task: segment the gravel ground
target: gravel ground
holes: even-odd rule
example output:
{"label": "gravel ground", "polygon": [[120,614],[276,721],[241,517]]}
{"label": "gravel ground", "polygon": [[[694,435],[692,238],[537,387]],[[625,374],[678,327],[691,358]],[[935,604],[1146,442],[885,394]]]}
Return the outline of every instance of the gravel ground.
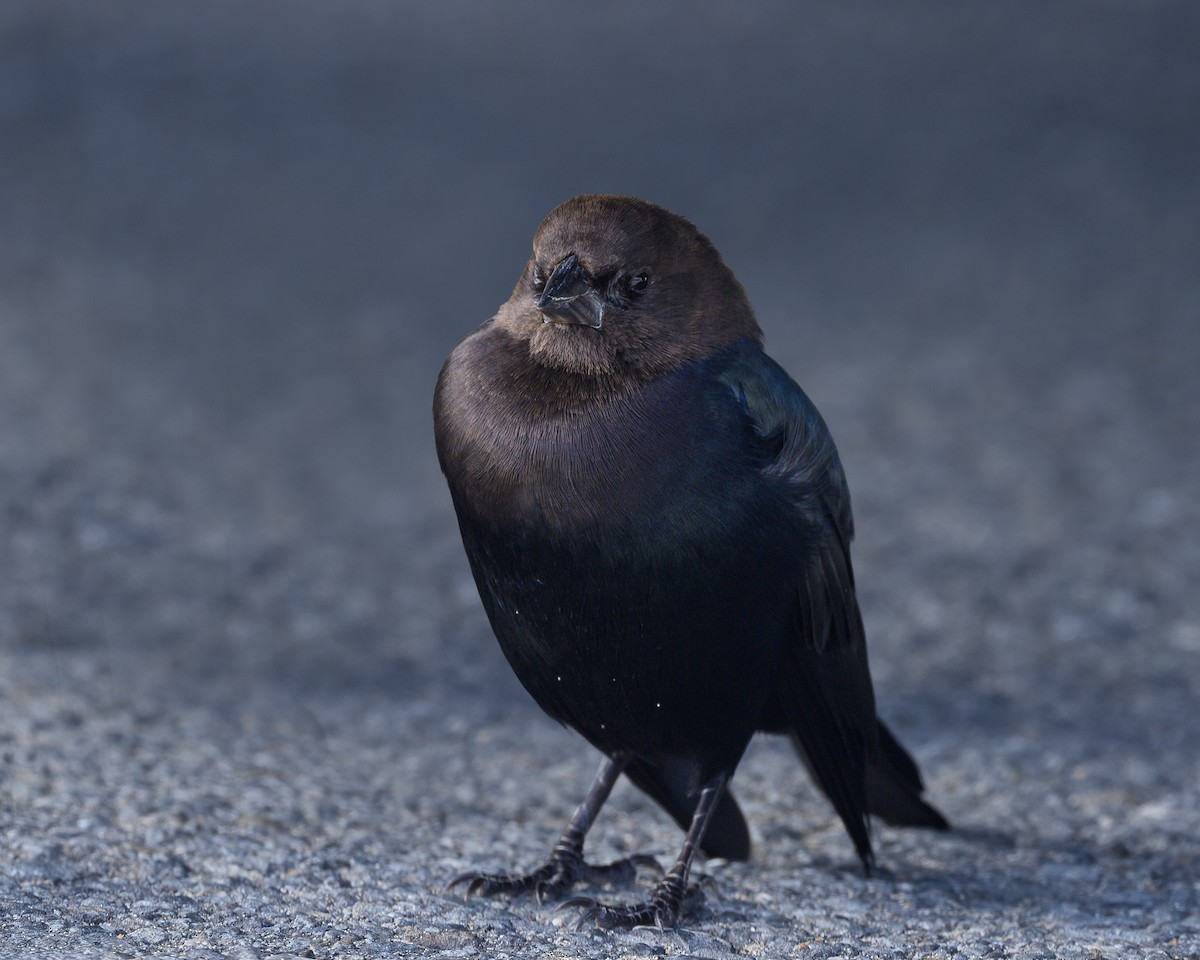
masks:
{"label": "gravel ground", "polygon": [[[1193,3],[633,4],[573,12],[558,5],[331,3],[93,4],[13,0],[0,11],[0,888],[3,957],[1200,957],[1200,377],[1200,228],[1198,10]],[[755,741],[736,781],[757,842],[751,863],[707,866],[721,893],[676,931],[574,932],[570,916],[526,900],[465,900],[442,889],[458,871],[539,863],[582,794],[598,758],[529,703],[488,635],[433,456],[429,404],[441,357],[508,296],[539,218],[565,196],[597,189],[641,194],[696,219],[744,280],[775,354],[820,404],[843,451],[860,531],[856,560],[882,712],[922,762],[932,799],[958,828],[947,836],[879,830],[880,877],[864,880],[840,825],[781,741]],[[681,835],[646,798],[620,785],[593,836],[593,855],[675,854]]]}

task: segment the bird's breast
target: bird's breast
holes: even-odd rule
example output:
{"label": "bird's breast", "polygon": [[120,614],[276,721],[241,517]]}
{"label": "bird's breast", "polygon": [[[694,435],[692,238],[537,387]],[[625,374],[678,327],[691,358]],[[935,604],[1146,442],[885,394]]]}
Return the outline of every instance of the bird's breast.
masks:
{"label": "bird's breast", "polygon": [[[554,417],[535,425],[499,424],[469,453],[473,459],[474,489],[485,494],[487,508],[498,518],[534,522],[550,531],[567,531],[601,524],[609,525],[670,509],[686,470],[686,452],[678,439],[627,407],[588,416]],[[515,444],[513,427],[519,430]]]}
{"label": "bird's breast", "polygon": [[561,532],[637,521],[696,507],[696,499],[711,499],[714,475],[738,468],[737,425],[715,423],[697,408],[706,402],[700,385],[685,378],[668,379],[625,392],[597,392],[593,397],[570,392],[571,384],[535,382],[478,369],[458,374],[449,364],[438,389],[438,452],[460,513],[466,510],[473,522],[486,526],[534,524],[546,530]]}
{"label": "bird's breast", "polygon": [[601,746],[678,755],[728,737],[728,756],[738,755],[748,733],[675,722],[688,702],[739,703],[738,714],[752,727],[767,686],[753,681],[773,671],[789,594],[796,580],[793,513],[782,490],[762,474],[751,428],[731,392],[702,364],[616,394],[546,388],[478,355],[465,369],[453,356],[442,375],[435,404],[439,455],[453,495],[466,551],[492,626],[514,670],[542,707]]}

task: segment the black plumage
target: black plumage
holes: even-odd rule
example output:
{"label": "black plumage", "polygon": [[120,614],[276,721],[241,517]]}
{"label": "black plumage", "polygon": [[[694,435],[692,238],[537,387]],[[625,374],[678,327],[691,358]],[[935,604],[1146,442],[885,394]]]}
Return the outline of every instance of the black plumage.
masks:
{"label": "black plumage", "polygon": [[629,876],[638,861],[593,868],[582,860],[583,837],[621,771],[689,831],[680,857],[647,902],[631,907],[590,906],[587,915],[606,925],[675,922],[689,895],[688,874],[695,847],[732,860],[749,856],[749,831],[727,784],[755,731],[788,734],[845,825],[867,870],[873,861],[867,814],[898,824],[945,828],[941,815],[921,799],[922,785],[915,763],[877,718],[849,552],[853,528],[847,484],[830,433],[808,397],[761,348],[761,334],[743,290],[710,242],[688,220],[628,196],[584,196],[557,207],[536,232],[533,255],[507,304],[455,348],[439,376],[434,405],[437,446],[478,590],[502,649],[522,683],[548,714],[578,731],[609,758],[547,864],[527,876],[468,874],[457,879],[474,892],[535,890],[539,897],[559,896],[579,880]]}

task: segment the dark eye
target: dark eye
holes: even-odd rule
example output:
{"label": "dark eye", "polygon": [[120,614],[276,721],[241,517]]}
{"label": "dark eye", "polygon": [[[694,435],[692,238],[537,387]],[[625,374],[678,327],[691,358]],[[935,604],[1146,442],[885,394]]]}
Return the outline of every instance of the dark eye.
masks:
{"label": "dark eye", "polygon": [[539,270],[535,269],[531,275],[531,285],[534,291],[539,293],[545,288],[546,280]]}
{"label": "dark eye", "polygon": [[648,274],[644,272],[641,272],[628,276],[625,281],[625,287],[629,294],[636,296],[644,293],[648,286],[650,281]]}

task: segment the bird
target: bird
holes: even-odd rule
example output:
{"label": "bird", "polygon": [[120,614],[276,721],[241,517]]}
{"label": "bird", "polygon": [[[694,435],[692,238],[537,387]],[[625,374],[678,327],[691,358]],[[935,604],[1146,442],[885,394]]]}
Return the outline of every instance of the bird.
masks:
{"label": "bird", "polygon": [[535,232],[532,253],[507,303],[455,347],[440,370],[434,397],[435,442],[471,570],[492,631],[521,684],[549,716],[573,729],[604,755],[596,778],[545,863],[528,873],[466,872],[449,883],[477,895],[534,893],[539,901],[565,898],[577,884],[628,882],[657,862],[644,854],[597,866],[583,859],[585,837],[621,774],[660,805],[686,832],[680,854],[641,903],[609,905],[581,895],[564,902],[582,910],[579,921],[607,928],[672,927],[703,898],[703,884],[690,881],[696,852],[733,861],[750,857],[750,834],[729,782],[756,732],[786,735],[845,826],[866,874],[874,864],[869,815],[893,825],[948,829],[947,820],[925,799],[917,764],[878,717],[849,549],[855,530],[846,478],[830,432],[810,398],[763,349],[763,336],[745,291],[710,240],[689,220],[641,198],[582,194],[553,208]]}

